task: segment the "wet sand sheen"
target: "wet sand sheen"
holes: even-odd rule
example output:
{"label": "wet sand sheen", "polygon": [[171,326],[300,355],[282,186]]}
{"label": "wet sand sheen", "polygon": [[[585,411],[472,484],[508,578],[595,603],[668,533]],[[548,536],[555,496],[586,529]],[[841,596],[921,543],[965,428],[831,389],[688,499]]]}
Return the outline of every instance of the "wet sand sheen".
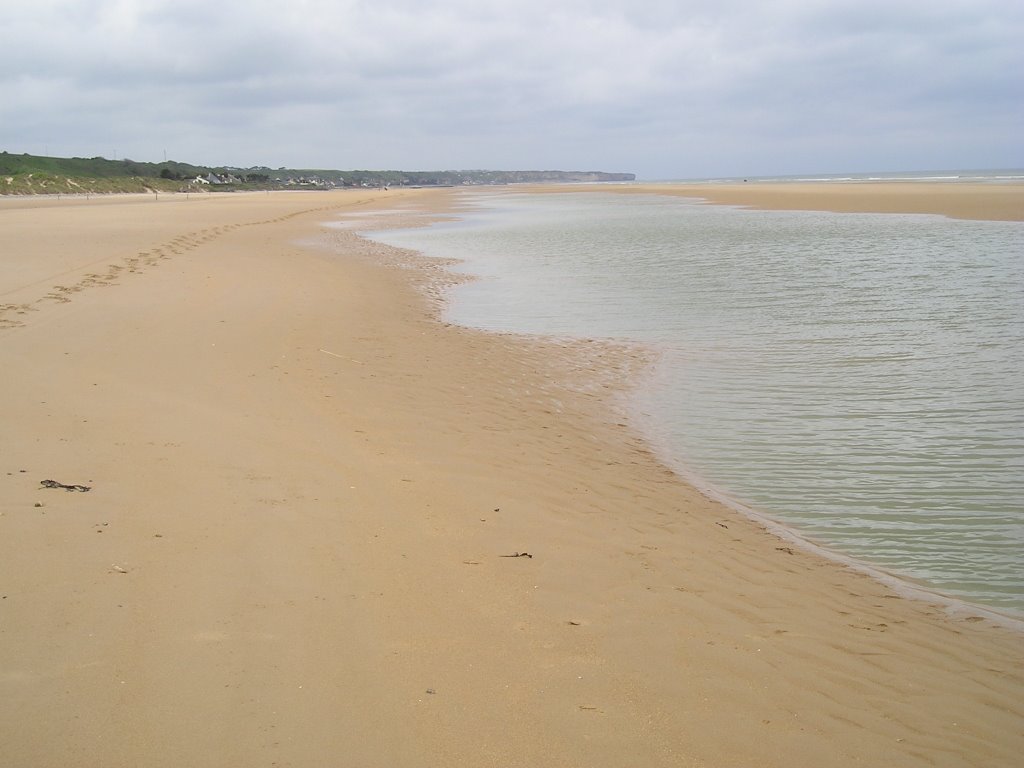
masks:
{"label": "wet sand sheen", "polygon": [[[449,194],[409,192],[251,196],[95,206],[0,207],[0,294],[9,328],[0,331],[4,364],[0,528],[0,690],[0,732],[12,764],[244,765],[265,763],[381,765],[1011,765],[1020,751],[1023,690],[1020,635],[982,620],[896,597],[872,580],[787,546],[751,522],[703,498],[666,470],[608,408],[634,353],[591,345],[521,340],[444,326],[424,292],[439,279],[437,268],[347,233],[317,227],[335,212],[405,204],[448,210]],[[40,479],[91,485],[88,494],[39,488]]]}

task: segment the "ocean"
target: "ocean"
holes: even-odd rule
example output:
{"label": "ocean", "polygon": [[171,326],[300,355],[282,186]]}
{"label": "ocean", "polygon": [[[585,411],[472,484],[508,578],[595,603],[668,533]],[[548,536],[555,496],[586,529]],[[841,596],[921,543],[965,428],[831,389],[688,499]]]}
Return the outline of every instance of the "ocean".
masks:
{"label": "ocean", "polygon": [[951,220],[940,216],[747,210],[671,197],[596,193],[536,194],[483,191],[465,193],[469,209],[460,219],[423,227],[369,233],[382,242],[461,262],[455,269],[479,277],[450,289],[447,321],[495,331],[636,341],[661,353],[653,371],[640,384],[625,407],[667,464],[697,486],[742,509],[779,522],[805,539],[940,594],[1024,618],[1024,223]]}

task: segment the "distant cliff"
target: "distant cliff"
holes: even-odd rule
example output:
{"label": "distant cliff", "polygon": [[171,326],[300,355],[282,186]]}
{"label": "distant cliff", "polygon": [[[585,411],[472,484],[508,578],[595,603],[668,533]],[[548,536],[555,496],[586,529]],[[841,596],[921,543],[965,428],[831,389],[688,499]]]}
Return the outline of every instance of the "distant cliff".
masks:
{"label": "distant cliff", "polygon": [[493,184],[528,183],[567,183],[590,182],[623,182],[635,180],[635,173],[613,173],[598,171],[560,171],[556,170],[540,171],[482,171],[470,171],[450,172],[461,178],[462,183]]}

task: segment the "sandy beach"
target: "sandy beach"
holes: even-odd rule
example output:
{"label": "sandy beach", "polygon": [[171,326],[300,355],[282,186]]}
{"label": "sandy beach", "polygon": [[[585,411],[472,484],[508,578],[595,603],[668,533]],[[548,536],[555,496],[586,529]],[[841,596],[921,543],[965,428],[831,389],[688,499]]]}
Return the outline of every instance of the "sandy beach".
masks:
{"label": "sandy beach", "polygon": [[[392,209],[451,214],[459,193],[449,190],[394,190],[76,199],[0,199],[0,742],[1,764],[15,766],[380,766],[709,766],[1015,766],[1024,750],[1024,633],[977,611],[902,597],[878,581],[782,541],[756,523],[700,495],[662,465],[613,407],[643,355],[595,343],[530,340],[450,326],[438,319],[436,296],[443,267],[324,225],[347,213]],[[864,185],[807,189],[698,188],[714,202],[781,208],[929,212],[973,218],[1024,218],[1021,188],[914,184],[913,194],[888,184],[874,195]]]}
{"label": "sandy beach", "polygon": [[[623,194],[656,194],[703,199],[710,203],[774,210],[813,210],[846,213],[891,213],[934,214],[963,219],[1024,221],[1024,184],[905,182],[859,182],[855,183],[814,183],[680,184],[643,183],[626,185],[591,185],[588,189]],[[581,187],[565,186],[536,187],[533,191],[580,191]]]}

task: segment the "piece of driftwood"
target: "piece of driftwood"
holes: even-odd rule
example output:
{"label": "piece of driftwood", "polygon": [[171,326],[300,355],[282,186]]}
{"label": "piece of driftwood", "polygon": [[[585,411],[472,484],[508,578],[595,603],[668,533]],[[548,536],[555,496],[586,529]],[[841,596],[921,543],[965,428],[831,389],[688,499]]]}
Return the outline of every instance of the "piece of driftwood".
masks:
{"label": "piece of driftwood", "polygon": [[51,479],[41,481],[41,486],[48,488],[61,488],[68,491],[87,492],[91,490],[89,486],[74,484],[64,484]]}

